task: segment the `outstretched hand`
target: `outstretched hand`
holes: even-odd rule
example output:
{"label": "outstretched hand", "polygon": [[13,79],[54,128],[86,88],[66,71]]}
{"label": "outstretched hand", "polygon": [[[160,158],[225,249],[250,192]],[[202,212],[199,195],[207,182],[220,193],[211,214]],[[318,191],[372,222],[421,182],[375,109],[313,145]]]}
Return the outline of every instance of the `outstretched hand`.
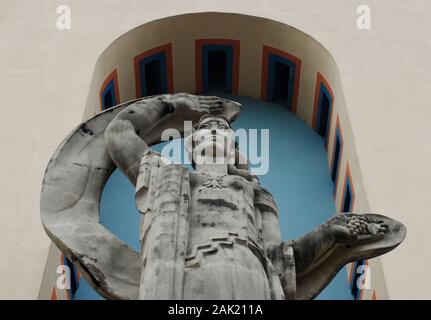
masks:
{"label": "outstretched hand", "polygon": [[199,96],[187,94],[177,94],[173,96],[168,98],[163,102],[170,104],[174,108],[174,112],[181,117],[185,119],[190,119],[197,118],[205,114],[217,114],[223,112],[223,100],[217,97],[213,96]]}
{"label": "outstretched hand", "polygon": [[350,214],[344,214],[346,215],[335,217],[330,220],[330,227],[331,231],[335,237],[336,242],[343,244],[360,244],[380,240],[384,238],[385,234],[388,230],[388,226],[382,221],[371,219],[365,216]]}

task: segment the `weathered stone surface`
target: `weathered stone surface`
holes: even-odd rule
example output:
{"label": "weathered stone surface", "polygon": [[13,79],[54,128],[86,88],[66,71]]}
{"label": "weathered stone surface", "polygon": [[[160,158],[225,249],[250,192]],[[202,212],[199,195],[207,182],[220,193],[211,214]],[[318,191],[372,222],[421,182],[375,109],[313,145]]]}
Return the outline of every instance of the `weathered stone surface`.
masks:
{"label": "weathered stone surface", "polygon": [[[114,107],[96,116],[79,126],[69,134],[59,146],[53,155],[46,169],[41,192],[41,216],[44,227],[48,235],[61,251],[76,264],[85,278],[95,289],[101,295],[109,299],[137,299],[139,295],[139,288],[141,272],[141,255],[130,248],[99,223],[100,198],[104,185],[117,166],[111,159],[106,147],[104,134],[107,127],[118,113],[130,106],[142,106],[155,98],[147,97]],[[143,137],[150,145],[158,143],[160,139],[160,134],[165,128],[176,127],[182,128],[183,120],[173,116]],[[240,110],[238,105],[232,104],[230,109],[223,113],[231,120],[238,116]]]}
{"label": "weathered stone surface", "polygon": [[[260,186],[258,179],[247,171],[247,166],[227,163],[214,164],[214,155],[205,151],[219,148],[226,159],[236,159],[237,150],[231,150],[218,142],[225,139],[234,146],[227,129],[240,112],[240,105],[220,98],[179,94],[158,96],[142,99],[110,109],[81,125],[71,133],[59,147],[48,165],[43,184],[41,203],[42,220],[48,234],[56,244],[80,269],[84,276],[102,296],[112,299],[311,299],[317,295],[347,262],[374,257],[394,249],[405,237],[406,229],[400,222],[375,214],[346,214],[333,217],[310,233],[298,239],[283,242],[280,237],[277,207],[270,193]],[[141,230],[141,253],[134,252],[99,223],[99,200],[105,183],[116,166],[136,185],[136,205],[143,216]],[[184,120],[193,120],[197,127],[193,135],[192,152],[195,171],[191,172],[184,166],[169,164],[159,155],[151,151],[149,146],[159,141],[161,130],[168,128],[182,129]]]}

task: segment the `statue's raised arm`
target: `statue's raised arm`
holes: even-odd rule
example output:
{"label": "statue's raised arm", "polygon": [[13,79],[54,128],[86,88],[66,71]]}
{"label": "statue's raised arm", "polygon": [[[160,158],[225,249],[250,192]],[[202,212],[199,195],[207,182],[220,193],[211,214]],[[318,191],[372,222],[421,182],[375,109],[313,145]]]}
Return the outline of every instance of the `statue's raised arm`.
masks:
{"label": "statue's raised arm", "polygon": [[[109,299],[138,299],[142,265],[141,254],[134,251],[103,226],[99,221],[100,198],[105,184],[111,174],[118,166],[135,185],[140,156],[152,145],[160,142],[162,131],[167,128],[176,128],[182,130],[184,120],[198,121],[202,114],[211,112],[223,114],[227,119],[233,120],[240,114],[240,104],[214,97],[198,96],[186,94],[165,95],[148,97],[125,103],[107,110],[82,123],[67,136],[54,153],[46,169],[41,192],[41,216],[43,225],[48,235],[56,245],[78,268],[83,276],[98,293]],[[106,132],[108,125],[110,129]]]}
{"label": "statue's raised arm", "polygon": [[154,135],[161,132],[157,128],[160,124],[169,119],[171,127],[180,131],[183,129],[183,121],[198,121],[199,117],[205,114],[219,114],[223,112],[223,100],[219,98],[210,96],[198,96],[187,94],[178,94],[174,95],[164,95],[144,100],[139,101],[128,106],[118,113],[106,129],[105,135],[105,139],[108,152],[111,158],[119,169],[126,175],[133,185],[136,185],[136,181],[142,156],[149,151],[148,143],[144,140],[148,133]]}

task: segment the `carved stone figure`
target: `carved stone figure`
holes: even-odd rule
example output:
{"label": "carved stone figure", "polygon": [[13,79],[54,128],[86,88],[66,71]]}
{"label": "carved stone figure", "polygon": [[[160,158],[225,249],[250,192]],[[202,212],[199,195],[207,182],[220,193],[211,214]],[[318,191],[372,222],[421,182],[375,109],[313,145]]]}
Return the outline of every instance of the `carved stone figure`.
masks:
{"label": "carved stone figure", "polygon": [[[237,103],[216,97],[176,94],[144,98],[110,109],[81,125],[58,148],[47,168],[42,190],[41,209],[43,223],[48,234],[55,243],[79,268],[86,280],[104,297],[114,299],[311,299],[320,293],[342,267],[348,262],[375,257],[394,249],[405,238],[406,228],[395,220],[376,214],[350,214],[336,215],[310,233],[298,239],[281,241],[277,207],[270,193],[261,186],[257,177],[250,174],[247,164],[235,146],[230,123],[239,116],[241,106]],[[99,223],[99,200],[106,180],[117,166],[136,188],[136,205],[142,215],[141,236],[141,253],[134,252]],[[192,120],[196,130],[186,138],[195,171],[191,171],[184,165],[172,164],[148,147],[160,141],[160,133],[167,128],[182,129],[184,120]]]}

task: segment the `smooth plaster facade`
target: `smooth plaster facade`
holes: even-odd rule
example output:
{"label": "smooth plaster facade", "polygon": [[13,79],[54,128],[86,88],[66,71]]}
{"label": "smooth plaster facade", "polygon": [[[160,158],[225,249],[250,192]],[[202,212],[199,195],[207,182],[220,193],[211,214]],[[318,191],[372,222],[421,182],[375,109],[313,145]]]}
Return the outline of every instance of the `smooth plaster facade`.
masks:
{"label": "smooth plaster facade", "polygon": [[[50,243],[41,226],[39,214],[39,191],[46,164],[59,143],[82,119],[92,115],[90,108],[98,107],[98,96],[92,94],[112,69],[112,59],[104,59],[105,52],[99,60],[107,63],[101,68],[95,61],[114,40],[132,29],[150,21],[184,13],[203,12],[230,12],[262,17],[284,23],[306,33],[324,46],[311,50],[298,39],[285,42],[287,52],[303,55],[313,70],[301,77],[302,87],[314,90],[312,75],[317,70],[323,73],[335,92],[335,107],[342,123],[344,139],[349,141],[344,150],[356,187],[355,211],[367,211],[383,213],[403,222],[409,230],[406,241],[396,250],[380,259],[385,277],[380,276],[379,266],[372,275],[383,287],[379,298],[401,299],[430,298],[431,277],[427,271],[430,240],[427,227],[431,219],[427,213],[431,205],[427,190],[431,189],[431,172],[426,165],[431,159],[427,138],[431,136],[431,130],[428,125],[430,89],[430,63],[427,57],[431,50],[431,41],[428,36],[431,26],[431,4],[425,1],[369,1],[372,15],[372,30],[361,31],[356,28],[356,9],[363,1],[220,1],[216,2],[168,1],[153,3],[142,1],[69,1],[72,11],[72,30],[60,31],[56,27],[58,1],[17,1],[0,4],[0,35],[3,45],[0,54],[1,86],[3,93],[0,98],[4,118],[2,144],[7,151],[2,158],[2,224],[0,258],[0,272],[3,282],[0,298],[37,298]],[[119,72],[121,102],[134,98],[134,86],[127,82],[130,72]],[[306,95],[300,91],[297,115],[308,121],[310,108],[300,108],[312,104],[312,96]],[[193,86],[194,78],[182,79],[181,72],[175,73],[174,83],[182,83],[175,91],[187,90]],[[244,94],[254,95],[254,78],[243,74]],[[158,33],[147,39],[146,45],[163,44]],[[214,37],[221,33],[234,35],[235,30],[212,30]],[[279,35],[269,40],[275,46],[283,44]],[[343,159],[340,170],[343,178],[347,162]],[[145,49],[136,47],[137,54]],[[249,33],[249,37],[255,39],[257,35]]]}

